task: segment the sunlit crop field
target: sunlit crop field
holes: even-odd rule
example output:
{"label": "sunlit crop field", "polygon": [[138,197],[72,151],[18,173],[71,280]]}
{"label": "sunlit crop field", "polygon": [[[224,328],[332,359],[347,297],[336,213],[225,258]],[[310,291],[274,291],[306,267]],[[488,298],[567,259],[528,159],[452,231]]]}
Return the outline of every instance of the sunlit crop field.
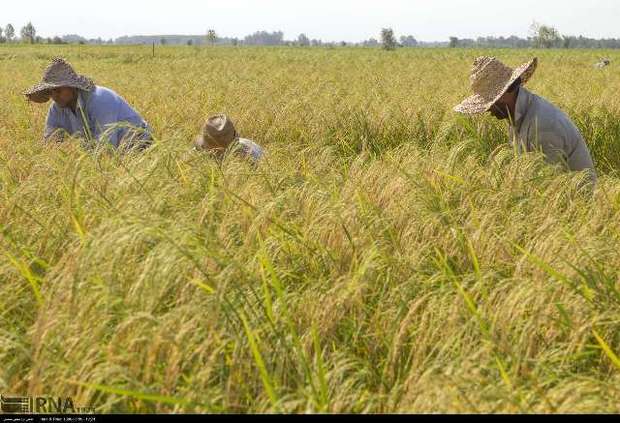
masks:
{"label": "sunlit crop field", "polygon": [[[150,47],[31,46],[0,46],[0,389],[1,394],[72,397],[76,405],[92,405],[100,412],[511,412],[620,412],[620,53],[614,51],[409,49],[387,52],[377,49],[157,47],[154,58]],[[512,67],[538,56],[541,65],[528,87],[564,109],[583,132],[596,162],[600,180],[592,197],[577,191],[581,177],[546,165],[539,154],[516,155],[508,144],[507,125],[490,117],[467,118],[454,113],[451,108],[469,93],[468,73],[475,56],[493,54]],[[48,105],[28,104],[20,93],[40,79],[43,69],[54,55],[65,56],[77,70],[125,97],[154,128],[157,143],[143,154],[88,153],[75,140],[54,146],[40,143]],[[233,156],[220,165],[190,147],[206,115],[228,112],[241,134],[266,147],[266,158],[256,168]],[[610,57],[613,65],[601,70],[591,66],[602,56]]]}

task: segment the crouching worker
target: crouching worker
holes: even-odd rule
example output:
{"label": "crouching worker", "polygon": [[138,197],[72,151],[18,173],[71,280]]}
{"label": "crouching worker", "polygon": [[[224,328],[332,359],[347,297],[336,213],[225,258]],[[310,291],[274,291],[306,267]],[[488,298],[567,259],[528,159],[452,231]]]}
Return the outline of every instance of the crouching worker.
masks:
{"label": "crouching worker", "polygon": [[63,141],[65,134],[84,139],[93,147],[107,141],[115,148],[144,150],[152,143],[151,130],[142,117],[118,94],[107,88],[95,85],[90,78],[76,73],[68,62],[62,58],[55,58],[44,72],[42,81],[23,93],[31,101],[37,103],[46,103],[51,97],[53,101],[48,112],[44,134],[44,141]]}
{"label": "crouching worker", "polygon": [[547,162],[554,164],[561,163],[570,171],[583,171],[587,173],[588,185],[594,187],[597,177],[591,154],[579,130],[566,114],[546,100],[527,90],[524,86],[534,74],[538,62],[536,58],[514,70],[505,65],[494,57],[480,57],[475,60],[470,79],[474,95],[468,98],[454,108],[456,112],[467,114],[491,113],[496,119],[508,121],[511,140],[520,152],[527,151],[542,150]]}
{"label": "crouching worker", "polygon": [[255,164],[260,160],[263,155],[263,149],[253,141],[239,136],[231,119],[226,114],[218,114],[208,118],[202,128],[202,132],[197,138],[195,142],[195,149],[209,152],[217,159],[221,161],[227,154],[234,154],[248,159]]}

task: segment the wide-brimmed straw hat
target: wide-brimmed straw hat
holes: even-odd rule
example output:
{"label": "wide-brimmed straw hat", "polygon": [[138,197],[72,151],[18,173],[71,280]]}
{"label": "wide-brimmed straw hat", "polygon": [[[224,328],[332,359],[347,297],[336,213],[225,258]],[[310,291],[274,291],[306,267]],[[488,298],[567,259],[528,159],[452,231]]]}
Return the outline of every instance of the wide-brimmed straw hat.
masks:
{"label": "wide-brimmed straw hat", "polygon": [[513,70],[494,57],[481,56],[475,59],[470,77],[471,86],[474,94],[466,99],[453,109],[457,112],[467,114],[474,114],[486,112],[503,96],[511,85],[520,78],[523,85],[533,76],[537,67],[538,61],[536,57],[529,62]]}
{"label": "wide-brimmed straw hat", "polygon": [[201,148],[207,148],[207,142],[209,140],[218,145],[225,147],[235,140],[239,137],[232,120],[226,114],[217,114],[208,118],[202,128],[202,132],[198,137],[196,141],[196,147]]}
{"label": "wide-brimmed straw hat", "polygon": [[55,88],[64,87],[72,87],[87,91],[93,90],[95,86],[94,82],[89,78],[85,76],[77,74],[68,62],[64,58],[56,57],[52,61],[45,70],[43,76],[42,81],[22,93],[30,100],[37,103],[46,103],[50,98],[50,90]]}

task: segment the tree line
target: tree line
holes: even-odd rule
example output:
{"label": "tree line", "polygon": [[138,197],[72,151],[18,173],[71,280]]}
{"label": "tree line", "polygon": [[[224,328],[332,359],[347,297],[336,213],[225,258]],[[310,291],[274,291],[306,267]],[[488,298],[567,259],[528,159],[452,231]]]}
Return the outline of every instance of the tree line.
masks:
{"label": "tree line", "polygon": [[554,27],[534,22],[531,26],[527,39],[516,36],[502,37],[479,37],[474,39],[451,37],[446,41],[430,42],[419,41],[412,35],[403,35],[397,38],[392,28],[382,28],[378,38],[372,38],[359,42],[325,42],[319,39],[312,39],[303,33],[293,40],[285,40],[283,31],[258,31],[243,38],[221,37],[212,29],[208,29],[204,36],[169,35],[161,36],[125,36],[115,39],[87,39],[75,34],[43,38],[38,35],[33,24],[29,22],[19,30],[20,38],[16,38],[16,31],[12,24],[7,24],[4,28],[0,26],[0,43],[9,43],[18,42],[34,44],[151,44],[170,45],[227,45],[325,47],[347,46],[356,47],[381,47],[386,50],[392,50],[403,47],[439,47],[462,48],[594,48],[616,49],[620,47],[620,39],[613,38],[603,39],[595,39],[582,36],[563,35]]}
{"label": "tree line", "polygon": [[0,43],[13,43],[18,42],[32,44],[114,44],[114,40],[110,39],[106,41],[100,38],[94,39],[87,39],[75,34],[70,34],[61,36],[47,37],[42,37],[37,35],[36,29],[32,23],[29,22],[19,30],[20,37],[17,39],[15,29],[13,25],[9,23],[4,27],[0,26]]}
{"label": "tree line", "polygon": [[599,39],[590,38],[582,36],[566,35],[562,35],[556,27],[535,22],[530,27],[529,33],[527,38],[521,38],[516,36],[504,37],[479,37],[476,39],[460,39],[456,37],[450,37],[447,47],[474,48],[526,48],[530,47],[535,48],[592,48],[615,49],[620,48],[620,39],[615,38]]}

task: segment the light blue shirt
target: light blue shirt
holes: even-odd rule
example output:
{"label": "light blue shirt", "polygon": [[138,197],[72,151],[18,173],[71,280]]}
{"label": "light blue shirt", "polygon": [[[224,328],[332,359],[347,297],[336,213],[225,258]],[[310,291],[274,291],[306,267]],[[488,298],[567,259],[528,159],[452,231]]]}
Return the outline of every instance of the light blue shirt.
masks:
{"label": "light blue shirt", "polygon": [[[78,89],[78,103],[75,114],[70,108],[61,108],[53,101],[48,112],[44,137],[49,137],[55,130],[62,129],[74,136],[87,139],[91,138],[100,142],[106,141],[117,148],[127,134],[135,129],[141,133],[136,139],[150,139],[150,128],[144,120],[123,98],[113,91],[104,87],[96,86],[94,90],[89,92]],[[87,119],[89,130],[85,134],[82,114],[80,108],[84,111],[84,118]]]}
{"label": "light blue shirt", "polygon": [[521,150],[532,151],[541,148],[548,162],[553,163],[564,162],[572,172],[587,169],[595,176],[594,165],[588,148],[580,132],[568,116],[551,103],[521,87],[517,99],[515,111],[515,124],[510,128],[511,136],[511,141],[517,141],[517,147]]}
{"label": "light blue shirt", "polygon": [[250,157],[253,162],[257,163],[261,159],[263,155],[263,151],[262,147],[257,144],[253,141],[245,138],[239,138],[238,142],[242,149],[245,154]]}

